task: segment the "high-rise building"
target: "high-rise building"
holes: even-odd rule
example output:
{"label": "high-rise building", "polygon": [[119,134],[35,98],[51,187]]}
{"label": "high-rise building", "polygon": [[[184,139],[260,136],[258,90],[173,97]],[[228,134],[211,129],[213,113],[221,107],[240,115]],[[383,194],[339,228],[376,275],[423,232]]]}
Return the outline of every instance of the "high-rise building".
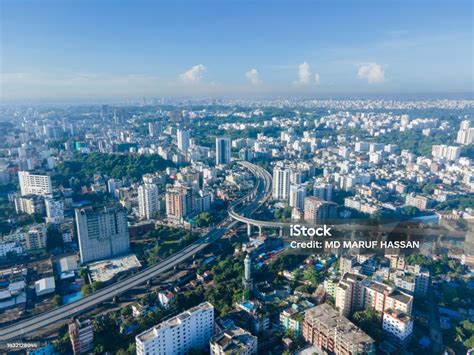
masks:
{"label": "high-rise building", "polygon": [[92,322],[88,319],[82,320],[76,319],[73,323],[69,324],[68,331],[69,329],[69,335],[71,342],[74,355],[85,354],[91,352],[93,348],[93,342],[94,338]]}
{"label": "high-rise building", "polygon": [[189,148],[190,144],[190,134],[188,130],[181,129],[177,129],[177,146],[179,150],[183,152],[187,152]]}
{"label": "high-rise building", "polygon": [[321,183],[316,183],[313,187],[313,195],[320,198],[321,199],[327,201],[332,201],[332,193],[333,189],[332,185],[333,184],[320,182]]}
{"label": "high-rise building", "polygon": [[328,353],[333,354],[367,354],[371,355],[375,354],[375,343],[373,339],[352,323],[347,318],[342,316],[327,303],[324,303],[306,311],[303,326],[303,338],[308,342]]}
{"label": "high-rise building", "polygon": [[30,195],[40,195],[44,196],[52,194],[52,188],[51,177],[47,175],[32,174],[27,171],[19,171],[18,173],[20,186],[21,196]]}
{"label": "high-rise building", "polygon": [[279,165],[274,167],[273,172],[272,194],[274,199],[281,200],[289,200],[290,180],[290,169]]}
{"label": "high-rise building", "polygon": [[412,296],[397,289],[378,282],[373,281],[365,287],[364,304],[364,308],[371,308],[378,312],[382,313],[390,309],[395,310],[411,315],[412,310],[413,296]]}
{"label": "high-rise building", "polygon": [[45,206],[44,197],[39,195],[28,195],[22,196],[16,195],[14,199],[15,208],[17,213],[36,214],[41,215],[45,215]]}
{"label": "high-rise building", "polygon": [[410,342],[413,331],[413,322],[412,318],[408,315],[402,312],[396,310],[386,310],[383,315],[383,321],[382,326],[385,334],[391,339],[393,339],[396,344],[403,348]]}
{"label": "high-rise building", "polygon": [[334,218],[336,217],[337,211],[337,204],[330,202],[325,201],[317,197],[313,196],[305,197],[304,210],[304,220],[309,223],[318,224]]}
{"label": "high-rise building", "polygon": [[217,137],[216,140],[216,165],[225,165],[230,163],[231,159],[231,139],[228,137]]}
{"label": "high-rise building", "polygon": [[47,215],[46,222],[49,223],[61,223],[64,219],[64,204],[62,200],[55,199],[51,198],[45,198],[44,203],[45,201],[46,217]]}
{"label": "high-rise building", "polygon": [[304,202],[306,195],[306,187],[303,185],[291,185],[290,187],[289,202],[289,206],[295,208],[297,208],[302,211],[304,210]]}
{"label": "high-rise building", "polygon": [[251,290],[253,287],[252,274],[251,276],[252,266],[252,262],[249,254],[247,254],[245,259],[244,262],[244,276],[243,280],[244,288],[247,290]]}
{"label": "high-rise building", "polygon": [[166,208],[167,218],[172,221],[179,222],[184,218],[193,212],[194,208],[194,201],[193,188],[186,186],[175,186],[167,188],[165,197],[166,201]]}
{"label": "high-rise building", "polygon": [[458,160],[460,156],[461,149],[460,147],[443,145],[433,145],[432,148],[432,156],[435,158],[441,159],[445,159],[450,161],[454,161]]}
{"label": "high-rise building", "polygon": [[471,125],[470,121],[466,120],[465,120],[461,122],[460,128],[457,134],[456,144],[457,143],[463,145],[468,145],[474,143],[474,127],[471,127]]}
{"label": "high-rise building", "polygon": [[350,273],[346,273],[340,281],[337,288],[336,293],[336,307],[339,311],[342,316],[348,317],[355,311],[363,309],[364,304],[364,290],[365,292],[364,283],[366,277],[362,275],[354,274]]}
{"label": "high-rise building", "polygon": [[112,195],[117,198],[116,191],[116,189],[120,188],[124,185],[123,184],[122,180],[112,178],[107,181],[107,185],[108,193]]}
{"label": "high-rise building", "polygon": [[38,250],[46,248],[47,230],[45,224],[35,224],[37,225],[30,226],[28,232],[25,233],[25,243],[27,250],[31,251],[32,250]]}
{"label": "high-rise building", "polygon": [[212,337],[210,344],[210,355],[220,355],[233,354],[246,355],[257,354],[258,344],[257,337],[245,330],[239,327],[234,326],[223,331]]}
{"label": "high-rise building", "polygon": [[126,212],[121,208],[117,206],[95,208],[89,207],[79,208],[75,210],[76,223],[78,234],[81,262],[84,263],[110,258],[128,253],[130,249],[130,245]]}
{"label": "high-rise building", "polygon": [[159,210],[159,198],[158,189],[157,185],[153,184],[142,184],[138,189],[138,196],[139,212],[140,218],[145,219],[150,219],[155,218]]}
{"label": "high-rise building", "polygon": [[188,353],[191,349],[204,350],[208,348],[213,333],[214,323],[214,307],[208,302],[204,302],[194,307],[147,330],[136,336],[136,351],[137,355],[163,355],[184,354]]}
{"label": "high-rise building", "polygon": [[156,122],[149,122],[148,125],[149,136],[154,137],[155,137],[159,136],[162,131],[162,122],[158,121],[154,121]]}

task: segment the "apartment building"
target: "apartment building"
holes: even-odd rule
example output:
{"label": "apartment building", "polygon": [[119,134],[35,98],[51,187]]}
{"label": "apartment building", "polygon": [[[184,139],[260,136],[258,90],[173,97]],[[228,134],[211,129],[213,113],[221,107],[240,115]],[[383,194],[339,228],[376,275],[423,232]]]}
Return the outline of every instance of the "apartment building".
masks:
{"label": "apartment building", "polygon": [[217,335],[213,336],[210,342],[210,355],[222,355],[233,354],[246,355],[257,354],[258,346],[257,338],[247,331],[239,327],[233,327],[225,330]]}

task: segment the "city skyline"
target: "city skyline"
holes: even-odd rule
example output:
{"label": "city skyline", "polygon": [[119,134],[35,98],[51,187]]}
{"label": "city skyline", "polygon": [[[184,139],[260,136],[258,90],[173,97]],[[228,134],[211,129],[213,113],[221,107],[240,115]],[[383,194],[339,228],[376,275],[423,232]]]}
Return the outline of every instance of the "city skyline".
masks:
{"label": "city skyline", "polygon": [[2,1],[2,50],[0,94],[2,101],[42,100],[46,101],[116,99],[147,96],[226,97],[270,97],[281,96],[330,97],[413,96],[417,94],[472,97],[472,4],[466,1],[444,2],[407,1],[391,2],[379,8],[373,0],[354,3],[345,2],[297,2],[288,7],[288,2],[206,2],[182,1],[176,4],[167,1],[112,4],[106,0],[81,3],[14,1]]}

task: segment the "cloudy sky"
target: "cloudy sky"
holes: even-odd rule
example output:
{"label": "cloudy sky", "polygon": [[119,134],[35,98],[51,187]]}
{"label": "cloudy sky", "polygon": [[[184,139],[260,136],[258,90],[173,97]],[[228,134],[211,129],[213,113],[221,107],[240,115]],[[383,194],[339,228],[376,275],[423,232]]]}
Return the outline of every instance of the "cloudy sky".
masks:
{"label": "cloudy sky", "polygon": [[227,1],[114,1],[110,0],[58,1],[0,0],[0,95],[3,100],[111,98],[166,96],[208,96],[307,95],[317,97],[378,94],[473,93],[473,2],[466,0],[440,1],[436,0],[310,1],[293,0]]}

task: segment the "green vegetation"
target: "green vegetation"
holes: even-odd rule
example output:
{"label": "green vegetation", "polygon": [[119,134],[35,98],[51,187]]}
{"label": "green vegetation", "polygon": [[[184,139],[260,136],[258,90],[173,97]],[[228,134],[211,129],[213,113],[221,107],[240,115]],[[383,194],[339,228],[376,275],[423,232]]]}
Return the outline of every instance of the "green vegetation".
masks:
{"label": "green vegetation", "polygon": [[84,183],[91,179],[94,174],[103,174],[109,177],[120,179],[124,178],[136,180],[140,179],[145,173],[151,173],[163,170],[167,167],[174,165],[171,162],[167,161],[156,155],[149,156],[133,154],[114,154],[93,153],[89,154],[76,154],[73,159],[65,161],[58,165],[52,178],[56,184],[68,185],[68,180],[73,177]]}
{"label": "green vegetation", "polygon": [[292,214],[292,209],[290,206],[286,206],[282,209],[276,209],[274,216],[275,218],[276,219],[281,221],[284,222],[290,219]]}
{"label": "green vegetation", "polygon": [[91,284],[87,284],[85,285],[81,288],[81,292],[83,296],[87,296],[95,292],[104,287],[105,287],[105,284],[103,282],[99,281],[95,281]]}
{"label": "green vegetation", "polygon": [[213,215],[208,212],[202,212],[195,218],[195,222],[198,227],[207,227],[215,223],[215,219]]}
{"label": "green vegetation", "polygon": [[376,311],[370,308],[368,308],[362,311],[358,311],[353,314],[352,319],[357,326],[358,326],[365,332],[370,336],[377,342],[380,343],[383,339],[383,332],[381,326],[381,321]]}
{"label": "green vegetation", "polygon": [[453,349],[456,354],[462,354],[467,353],[467,350],[474,348],[474,323],[468,320],[465,320],[460,322],[455,326],[448,331],[446,336],[448,345]]}
{"label": "green vegetation", "polygon": [[165,258],[189,245],[199,239],[199,235],[190,231],[186,231],[181,229],[162,226],[157,229],[149,232],[133,241],[132,250],[140,259],[145,260],[147,265],[151,265]]}
{"label": "green vegetation", "polygon": [[409,130],[405,132],[392,132],[382,135],[378,138],[378,142],[388,144],[397,144],[401,150],[408,150],[417,155],[431,156],[432,146],[442,144],[450,144],[453,140],[453,133],[440,134],[436,134],[428,136],[424,136],[421,131],[413,130]]}

